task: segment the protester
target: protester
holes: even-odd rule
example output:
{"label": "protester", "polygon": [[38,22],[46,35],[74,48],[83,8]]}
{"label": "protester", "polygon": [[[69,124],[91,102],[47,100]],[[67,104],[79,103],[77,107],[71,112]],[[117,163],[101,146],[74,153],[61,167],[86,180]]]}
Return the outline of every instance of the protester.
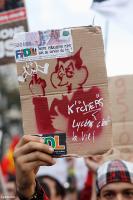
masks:
{"label": "protester", "polygon": [[[61,183],[55,178],[51,176],[47,175],[42,175],[44,176],[41,176],[37,178],[41,184],[42,185],[44,184],[48,186],[50,191],[50,200],[64,200],[65,196],[65,189]],[[45,191],[48,197],[48,195],[46,189]]]}
{"label": "protester", "polygon": [[77,189],[78,188],[73,188],[71,187],[66,190],[66,195],[65,200],[78,200],[79,199],[79,195]]}
{"label": "protester", "polygon": [[[25,135],[22,138],[15,148],[14,157],[16,168],[16,179],[17,193],[20,199],[21,200],[30,200],[28,199],[36,200],[34,199],[43,200],[48,200],[44,190],[39,184],[36,180],[36,174],[40,166],[46,166],[56,164],[52,157],[53,149],[47,145],[43,144],[43,140],[37,137]],[[92,191],[92,195],[91,199],[96,200],[94,199],[103,200],[133,200],[133,163],[128,162],[120,160],[108,161],[101,165],[100,160],[96,159],[96,160],[88,158],[86,162],[91,171],[93,171],[95,175],[96,181],[95,187],[93,187]],[[93,193],[97,194],[96,197]],[[94,179],[93,180],[93,186],[94,184]]]}
{"label": "protester", "polygon": [[6,183],[6,190],[7,188],[8,195],[13,197],[14,196],[15,198],[16,192],[16,187],[15,182],[16,180],[14,175],[9,174],[8,177],[8,179]]}
{"label": "protester", "polygon": [[103,200],[133,200],[133,163],[121,160],[117,160],[107,161],[103,164],[102,165],[96,162],[92,159],[87,159],[86,162],[87,164],[90,168],[95,174],[95,186],[93,183],[93,189],[91,200],[96,200],[94,199]]}
{"label": "protester", "polygon": [[49,199],[51,200],[51,190],[48,184],[43,181],[43,176],[39,176],[41,177],[37,177],[37,179],[39,182],[41,186],[42,187],[43,187],[46,194]]}
{"label": "protester", "polygon": [[21,138],[14,151],[14,158],[16,169],[16,183],[17,195],[19,196],[20,200],[30,200],[28,199],[37,200],[48,200],[48,198],[46,195],[44,190],[36,180],[36,175],[40,166],[50,166],[55,164],[55,160],[52,158],[53,148],[48,146],[49,145],[45,145],[43,140],[38,137],[26,135]]}
{"label": "protester", "polygon": [[109,161],[100,166],[97,172],[97,193],[99,200],[133,200],[133,163],[132,163],[125,161],[119,160],[115,160],[113,161]]}

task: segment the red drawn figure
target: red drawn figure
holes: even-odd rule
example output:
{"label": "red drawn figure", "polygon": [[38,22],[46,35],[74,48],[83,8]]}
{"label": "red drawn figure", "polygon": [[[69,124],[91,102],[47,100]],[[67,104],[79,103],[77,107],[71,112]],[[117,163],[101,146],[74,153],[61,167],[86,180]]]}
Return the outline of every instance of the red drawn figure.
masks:
{"label": "red drawn figure", "polygon": [[35,116],[36,120],[37,132],[39,134],[47,134],[45,133],[49,134],[54,132],[55,131],[52,126],[52,123],[49,110],[47,97],[41,96],[33,96],[32,100],[34,107]]}
{"label": "red drawn figure", "polygon": [[[32,97],[32,101],[34,105],[34,109],[36,121],[37,129],[37,133],[42,134],[50,131],[49,130],[49,129],[51,126],[50,113],[49,115],[48,101],[46,96],[45,98],[45,95],[46,81],[40,77],[39,78],[38,71],[34,65],[32,67],[32,78],[29,84],[29,87],[31,92],[34,96]],[[35,95],[34,90],[34,89],[36,86],[40,88],[39,91],[40,89],[41,94],[37,96]],[[44,74],[44,71],[43,72]]]}
{"label": "red drawn figure", "polygon": [[63,94],[61,99],[54,98],[51,106],[50,113],[52,120],[52,124],[56,131],[61,131],[66,132],[69,137],[75,138],[75,142],[79,139],[83,141],[87,139],[89,140],[92,135],[99,135],[102,129],[102,121],[103,103],[103,99],[101,95],[100,89],[98,87],[94,86],[89,89],[83,89],[83,86],[87,80],[89,75],[87,68],[83,63],[80,55],[82,48],[80,48],[76,54],[72,56],[64,58],[58,58],[57,63],[55,67],[55,71],[51,75],[51,83],[55,89],[64,88],[64,92],[65,90],[67,94]]}
{"label": "red drawn figure", "polygon": [[73,56],[68,57],[64,58],[59,58],[57,59],[57,63],[55,67],[55,71],[51,74],[51,82],[54,88],[58,89],[60,87],[64,87],[65,90],[66,88],[69,94],[72,90],[73,89],[78,89],[82,88],[83,85],[86,81],[88,77],[88,71],[86,67],[87,66],[84,66],[81,58],[80,57],[80,52],[82,48],[80,48],[77,53]]}
{"label": "red drawn figure", "polygon": [[31,78],[31,81],[29,83],[29,88],[31,92],[34,95],[35,94],[33,90],[34,88],[34,86],[38,86],[40,91],[40,94],[44,96],[45,96],[46,81],[40,77],[39,78],[38,72],[40,71],[42,73],[47,74],[48,70],[49,64],[46,63],[44,67],[42,67],[35,62],[27,62],[25,66],[23,66],[23,68],[24,70],[22,75],[18,77],[19,81],[22,82],[26,81],[28,76],[32,77]]}
{"label": "red drawn figure", "polygon": [[[100,89],[96,86],[89,88],[83,89],[83,86],[86,82],[88,78],[89,74],[87,67],[83,64],[83,60],[81,58],[81,53],[82,47],[73,55],[68,57],[62,58],[57,58],[57,63],[54,70],[51,74],[50,78],[52,86],[57,90],[63,88],[65,94],[56,96],[57,97],[53,99],[50,108],[48,105],[47,97],[45,97],[45,93],[46,83],[42,78],[40,78],[38,74],[39,68],[34,66],[35,63],[32,64],[31,72],[31,80],[29,84],[29,87],[33,95],[33,101],[35,113],[37,128],[37,132],[43,134],[49,134],[57,132],[65,132],[68,137],[72,138],[73,141],[82,141],[89,140],[95,136],[97,136],[101,133],[102,127],[104,123],[102,118],[103,108],[103,100]],[[40,86],[42,92],[41,96],[35,96],[33,90],[36,85]],[[41,72],[45,73],[41,68]]]}
{"label": "red drawn figure", "polygon": [[32,68],[32,78],[29,84],[29,88],[32,94],[34,95],[33,88],[34,86],[38,85],[40,87],[40,91],[43,96],[45,96],[46,81],[38,76],[37,72],[36,72],[35,68]]}
{"label": "red drawn figure", "polygon": [[[32,100],[34,107],[35,117],[36,119],[37,133],[42,134],[45,132],[49,132],[49,130],[53,130],[51,124],[50,114],[49,111],[47,98],[45,96],[46,81],[40,77],[38,73],[40,72],[44,74],[48,74],[48,69],[49,65],[47,62],[43,67],[39,65],[35,62],[28,62],[23,68],[24,70],[22,76],[19,76],[19,81],[23,82],[26,81],[27,81],[27,77],[30,77],[31,79],[29,83],[29,88],[32,95]],[[38,94],[36,94],[36,91],[38,91]]]}

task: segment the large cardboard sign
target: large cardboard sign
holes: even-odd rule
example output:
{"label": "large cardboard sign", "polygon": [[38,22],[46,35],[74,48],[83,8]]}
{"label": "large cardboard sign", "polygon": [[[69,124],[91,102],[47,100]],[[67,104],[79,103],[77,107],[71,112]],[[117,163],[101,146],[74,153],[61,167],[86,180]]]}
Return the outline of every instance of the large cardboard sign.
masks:
{"label": "large cardboard sign", "polygon": [[1,12],[0,13],[0,65],[2,65],[10,63],[15,63],[14,56],[14,49],[12,41],[14,34],[18,32],[24,32],[28,30],[26,16],[26,12],[25,7],[19,7],[21,8],[17,8]]}
{"label": "large cardboard sign", "polygon": [[20,33],[15,35],[14,42],[16,47],[15,51],[20,92],[22,107],[24,134],[42,134],[44,138],[45,143],[52,145],[54,147],[56,156],[61,155],[66,155],[70,154],[77,155],[84,155],[100,153],[107,151],[111,146],[111,128],[110,117],[108,111],[108,92],[106,68],[104,61],[104,55],[101,29],[98,27],[79,27],[68,29],[42,31],[30,33]]}
{"label": "large cardboard sign", "polygon": [[133,162],[133,104],[133,75],[127,75],[123,76],[109,77],[109,89],[111,105],[112,121],[113,142],[113,146],[117,149],[121,151],[122,157],[128,160],[132,160]]}

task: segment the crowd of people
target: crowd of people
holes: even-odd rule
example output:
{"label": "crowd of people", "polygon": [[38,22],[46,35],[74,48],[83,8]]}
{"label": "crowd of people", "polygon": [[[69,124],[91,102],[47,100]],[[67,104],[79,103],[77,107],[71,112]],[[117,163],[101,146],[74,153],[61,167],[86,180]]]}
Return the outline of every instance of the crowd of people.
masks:
{"label": "crowd of people", "polygon": [[109,150],[105,155],[90,156],[83,159],[88,169],[86,180],[82,189],[80,191],[77,186],[76,179],[74,172],[74,159],[70,157],[65,159],[69,163],[67,181],[68,185],[63,184],[52,175],[38,175],[38,173],[40,166],[44,166],[44,172],[46,165],[50,170],[49,166],[56,165],[56,161],[52,156],[53,148],[43,143],[43,141],[36,136],[24,135],[19,141],[14,150],[14,161],[16,170],[15,175],[9,173],[6,180],[5,188],[2,188],[2,182],[0,182],[0,199],[3,198],[13,200],[11,199],[18,200],[133,200],[133,163],[131,162],[118,159],[113,159],[114,150]]}
{"label": "crowd of people", "polygon": [[88,168],[88,175],[85,186],[82,191],[78,192],[75,187],[70,187],[66,189],[59,181],[52,177],[47,175],[39,177],[36,176],[40,166],[48,166],[55,165],[56,163],[55,159],[52,157],[53,149],[47,145],[44,144],[42,140],[37,137],[33,136],[23,136],[20,140],[15,149],[14,154],[14,158],[16,169],[16,191],[17,197],[21,200],[75,200],[133,200],[133,163],[131,162],[120,160],[111,160],[104,162],[103,156],[92,156],[84,159]]}

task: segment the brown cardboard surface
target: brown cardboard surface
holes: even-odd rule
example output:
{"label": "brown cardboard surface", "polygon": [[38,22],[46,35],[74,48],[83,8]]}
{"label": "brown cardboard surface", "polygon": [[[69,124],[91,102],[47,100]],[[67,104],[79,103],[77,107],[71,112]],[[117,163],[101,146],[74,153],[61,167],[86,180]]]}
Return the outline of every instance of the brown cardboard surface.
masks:
{"label": "brown cardboard surface", "polygon": [[[82,142],[74,142],[70,139],[66,142],[68,142],[68,146],[67,150],[68,154],[72,154],[70,153],[74,152],[74,154],[82,155],[87,154],[93,154],[105,152],[108,148],[109,145],[110,147],[111,140],[110,131],[110,126],[105,126],[103,130],[102,131],[102,135],[97,138],[93,138],[93,135],[89,136],[89,141],[88,139],[87,143],[85,138],[84,143],[82,147]],[[23,119],[23,125],[25,133],[26,134],[32,134],[30,133],[36,134],[37,132],[36,120],[35,118],[34,111],[34,107],[32,103],[32,97],[30,96],[22,96],[21,99],[22,105]],[[104,105],[107,109],[108,104],[107,91],[107,87],[105,86],[101,86],[102,94],[102,95],[104,99]],[[62,127],[66,125],[62,123],[65,121],[59,121],[56,125],[58,130],[62,129],[59,127]],[[55,97],[55,95],[49,95],[47,96],[49,104],[51,102],[52,102]],[[56,95],[57,98],[60,99],[62,98],[62,94],[60,94]],[[28,125],[32,123],[32,127]],[[97,141],[95,143],[95,140],[99,140]],[[107,116],[107,113],[104,114]],[[103,146],[103,142],[104,140],[104,144]],[[46,119],[47,121],[47,116]],[[75,151],[76,149],[76,153]]]}
{"label": "brown cardboard surface", "polygon": [[[85,28],[81,27],[81,28],[72,29],[73,44],[74,48],[74,52],[78,52],[80,48],[80,47],[84,47],[81,50],[80,55],[83,61],[83,65],[87,66],[88,70],[89,68],[89,73],[88,77],[89,77],[86,81],[84,85],[84,89],[85,88],[91,85],[107,84],[107,77],[105,65],[104,60],[103,47],[103,43],[100,29],[98,30],[97,30],[93,28]],[[37,65],[44,66],[44,64],[48,63],[50,67],[48,68],[49,72],[47,76],[45,76],[45,80],[46,80],[48,86],[45,90],[45,94],[57,93],[66,92],[66,87],[58,88],[58,91],[53,88],[50,82],[50,78],[49,76],[53,71],[55,67],[57,62],[55,58],[50,60],[46,59],[44,60],[46,61],[42,60],[37,61]],[[27,77],[26,82],[23,83],[25,84],[20,84],[20,92],[21,96],[26,95],[30,95],[31,93],[28,87],[27,86],[31,79],[31,77]],[[78,75],[74,77],[73,81],[74,85],[73,89],[76,89],[77,80],[78,80],[81,75],[82,74],[76,74]],[[18,67],[18,75],[22,75],[23,71],[22,63],[17,63]],[[40,95],[41,91],[37,88],[35,92],[35,93]],[[44,76],[44,74],[40,73],[38,73],[40,77]],[[31,67],[30,65],[29,68],[29,72],[30,74]]]}
{"label": "brown cardboard surface", "polygon": [[125,76],[120,76],[110,77],[109,80],[109,88],[110,98],[112,110],[112,121],[115,122],[133,121],[133,111],[132,107],[133,97],[133,75],[129,75]]}
{"label": "brown cardboard surface", "polygon": [[117,146],[120,145],[120,146],[123,145],[133,145],[133,122],[117,122],[112,124],[113,138],[114,138],[113,141],[114,141],[113,144]]}
{"label": "brown cardboard surface", "polygon": [[[36,59],[28,61],[29,58],[25,59],[21,62],[17,62],[17,68],[18,74],[22,108],[24,133],[27,134],[43,134],[66,133],[67,154],[72,154],[80,156],[83,155],[102,153],[108,150],[111,146],[111,125],[108,107],[109,102],[108,97],[108,90],[106,69],[104,61],[103,43],[102,38],[101,29],[98,27],[79,27],[71,29],[73,44],[73,52],[60,58],[42,59]],[[19,51],[21,57],[21,51],[16,49],[16,56]]]}
{"label": "brown cardboard surface", "polygon": [[122,158],[128,160],[133,160],[133,108],[132,104],[133,100],[133,75],[127,75],[123,76],[109,77],[109,90],[111,106],[112,122],[113,141],[113,145],[115,149],[116,148],[120,150],[120,158]]}

